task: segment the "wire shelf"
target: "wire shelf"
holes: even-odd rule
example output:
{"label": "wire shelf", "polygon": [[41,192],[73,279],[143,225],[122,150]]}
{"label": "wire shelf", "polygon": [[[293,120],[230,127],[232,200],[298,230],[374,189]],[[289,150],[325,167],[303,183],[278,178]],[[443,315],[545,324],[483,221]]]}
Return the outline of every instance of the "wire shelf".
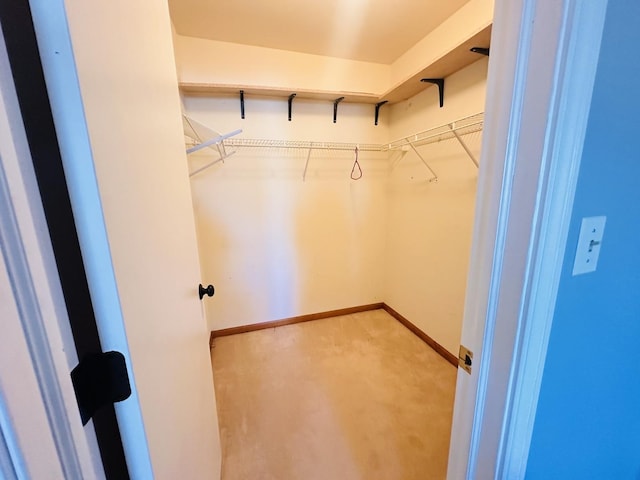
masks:
{"label": "wire shelf", "polygon": [[[225,147],[264,149],[285,149],[302,150],[307,152],[307,157],[303,179],[305,178],[312,150],[342,151],[377,152],[384,152],[401,149],[406,150],[410,147],[431,173],[430,181],[437,181],[437,175],[416,147],[452,139],[457,140],[475,165],[479,166],[476,156],[469,148],[462,137],[483,131],[484,113],[478,113],[458,120],[413,134],[385,144],[367,144],[332,142],[323,142],[268,139],[249,139],[235,137],[243,130],[238,130],[222,135],[185,116],[184,120],[185,136],[200,144],[187,149],[187,154],[203,148],[209,147],[217,149],[220,158],[191,174],[191,176],[226,158],[236,152],[227,152]],[[202,142],[203,132],[212,139]]]}
{"label": "wire shelf", "polygon": [[293,149],[316,150],[331,150],[354,151],[357,147],[359,151],[370,151],[377,152],[384,151],[384,146],[380,144],[367,144],[328,142],[296,141],[267,139],[255,139],[233,138],[225,140],[225,145],[234,147],[245,148],[278,148]]}
{"label": "wire shelf", "polygon": [[442,125],[413,134],[399,139],[384,145],[384,150],[392,150],[401,148],[407,146],[412,146],[417,147],[456,138],[456,134],[460,137],[479,132],[483,130],[484,116],[483,112],[463,118],[447,124]]}
{"label": "wire shelf", "polygon": [[[479,113],[458,120],[413,134],[388,143],[381,144],[361,143],[324,142],[310,141],[288,140],[269,139],[227,138],[218,143],[223,146],[243,148],[267,148],[313,150],[331,150],[354,151],[356,147],[363,152],[381,152],[400,148],[411,145],[415,147],[432,143],[456,138],[456,134],[461,137],[483,130],[484,113]],[[196,126],[202,128],[198,123],[188,118],[190,127]],[[199,135],[189,135],[193,138],[200,140]],[[212,134],[217,132],[209,130]],[[194,140],[194,144],[199,143]]]}

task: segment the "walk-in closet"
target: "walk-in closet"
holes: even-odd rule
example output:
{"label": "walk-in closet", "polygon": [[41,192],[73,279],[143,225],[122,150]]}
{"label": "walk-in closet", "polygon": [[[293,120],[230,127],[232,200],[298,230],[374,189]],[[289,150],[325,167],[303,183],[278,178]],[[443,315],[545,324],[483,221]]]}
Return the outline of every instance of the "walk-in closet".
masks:
{"label": "walk-in closet", "polygon": [[[428,89],[407,100],[388,106],[375,126],[373,104],[341,103],[335,125],[332,121],[332,102],[295,99],[291,122],[287,116],[287,98],[245,97],[245,116],[242,120],[239,95],[184,96],[185,130],[195,137],[186,147],[192,149],[223,132],[242,132],[188,155],[203,278],[216,285],[215,297],[204,302],[211,330],[217,330],[364,305],[386,302],[453,354],[457,355],[475,198],[482,129],[487,60],[482,58],[447,78],[445,106],[440,109],[436,88]],[[215,125],[217,133],[206,126]]]}
{"label": "walk-in closet", "polygon": [[[38,377],[46,414],[44,428],[33,428],[57,446],[61,470],[76,478],[127,478],[257,480],[444,479],[451,464],[450,444],[457,388],[474,362],[472,350],[461,355],[461,337],[478,180],[492,160],[483,156],[487,75],[491,64],[493,0],[296,2],[170,0],[166,2],[21,2],[0,11],[13,76],[38,83],[38,90],[22,87],[21,108],[37,102],[41,109],[33,122],[23,121],[29,145],[17,149],[22,157],[38,154],[47,168],[56,168],[57,181],[47,171],[36,180],[56,191],[52,203],[64,204],[67,229],[51,247],[44,228],[35,228],[41,250],[60,247],[76,259],[78,288],[61,287],[58,278],[33,265],[44,278],[39,286],[14,291],[67,295],[48,306],[46,329],[32,328],[28,348],[42,353],[32,372],[55,370],[57,383]],[[114,369],[85,375],[100,392],[109,417],[79,416],[73,370],[92,356],[118,359]],[[69,332],[67,312],[85,331],[95,317],[95,339],[89,352],[79,349],[75,331]],[[10,188],[35,186],[27,162],[14,170],[26,176]],[[5,20],[5,10],[22,15],[24,28]],[[48,256],[46,268],[67,267],[66,260]],[[27,223],[42,214],[19,209]],[[458,447],[456,464],[466,464],[464,446]],[[37,192],[28,199],[30,207],[40,202]],[[29,39],[10,40],[16,35],[31,32]],[[20,117],[7,106],[7,119]],[[82,309],[69,293],[82,298]]]}
{"label": "walk-in closet", "polygon": [[[639,385],[617,362],[638,337],[637,248],[638,164],[630,133],[640,101],[633,84],[640,57],[634,53],[639,2],[521,0],[418,0],[277,0],[153,0],[100,2],[16,0],[0,3],[0,287],[4,338],[0,378],[0,477],[17,478],[292,480],[402,480],[488,478],[637,478]],[[568,369],[577,351],[592,351],[582,369]]]}
{"label": "walk-in closet", "polygon": [[490,43],[490,8],[486,1],[460,2],[396,58],[369,60],[312,55],[293,39],[274,50],[238,33],[228,36],[203,33],[185,9],[171,3],[175,50],[183,113],[183,124],[203,283],[214,287],[213,297],[203,291],[203,307],[211,334],[212,359],[221,435],[223,478],[377,478],[445,478],[479,168]]}

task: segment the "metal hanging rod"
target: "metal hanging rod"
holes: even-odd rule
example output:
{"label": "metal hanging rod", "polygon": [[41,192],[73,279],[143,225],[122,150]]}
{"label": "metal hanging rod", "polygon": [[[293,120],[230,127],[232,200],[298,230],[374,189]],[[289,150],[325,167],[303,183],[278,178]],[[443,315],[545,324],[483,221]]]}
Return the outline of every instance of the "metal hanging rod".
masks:
{"label": "metal hanging rod", "polygon": [[482,131],[484,119],[484,113],[479,113],[474,115],[462,118],[458,120],[426,130],[417,133],[391,142],[385,146],[385,150],[394,150],[409,146],[430,172],[432,176],[429,181],[437,181],[437,175],[424,158],[419,152],[416,147],[441,141],[455,138],[472,161],[476,167],[479,167],[479,162],[463,140],[462,136],[477,132]]}
{"label": "metal hanging rod", "polygon": [[329,150],[352,151],[358,146],[359,151],[380,152],[398,149],[409,146],[413,148],[430,143],[450,139],[457,139],[477,166],[477,161],[462,140],[463,136],[482,130],[484,113],[480,113],[466,117],[404,137],[389,143],[381,144],[366,144],[331,142],[299,141],[264,139],[229,138],[223,141],[225,146],[243,148],[276,148],[314,150]]}
{"label": "metal hanging rod", "polygon": [[204,148],[204,144],[215,144],[225,147],[256,148],[273,148],[353,151],[357,146],[360,151],[379,152],[397,149],[410,145],[419,146],[448,139],[465,136],[482,130],[484,113],[479,113],[466,117],[404,137],[388,143],[380,144],[304,141],[266,139],[229,138],[230,136],[239,134],[242,130],[237,130],[228,134],[219,136],[202,143],[197,147]]}
{"label": "metal hanging rod", "polygon": [[401,138],[384,145],[386,151],[396,149],[410,145],[419,146],[444,140],[455,138],[454,131],[461,136],[481,131],[483,127],[484,117],[484,113],[479,113],[466,117],[413,134]]}
{"label": "metal hanging rod", "polygon": [[[224,141],[231,137],[242,133],[242,128],[229,133],[221,134],[183,114],[183,124],[184,134],[186,138],[190,138],[193,142],[186,151],[187,155],[206,148],[216,149],[219,158],[205,165],[190,173],[189,176],[191,177],[226,159],[237,152],[227,152]],[[208,139],[203,141],[203,138]]]}
{"label": "metal hanging rod", "polygon": [[[401,149],[410,147],[430,172],[432,176],[428,181],[432,182],[438,180],[438,176],[425,159],[415,147],[450,139],[456,139],[475,165],[479,166],[478,161],[465,142],[462,137],[483,130],[484,112],[469,116],[413,134],[385,144],[367,144],[332,142],[297,141],[285,140],[232,138],[243,130],[237,130],[224,135],[218,135],[187,150],[188,154],[203,148],[214,146],[218,149],[219,158],[191,173],[192,176],[227,158],[236,152],[226,152],[226,147],[251,148],[298,149],[307,150],[303,179],[305,180],[312,150],[321,150],[353,151],[357,148],[360,152],[382,152]],[[193,129],[194,125],[206,128],[185,116],[186,123]],[[334,105],[335,111],[341,99],[337,99]],[[196,137],[201,141],[196,131]]]}
{"label": "metal hanging rod", "polygon": [[393,150],[409,145],[420,146],[460,137],[482,131],[482,121],[474,124],[463,127],[455,127],[454,124],[448,124],[440,128],[445,128],[449,127],[449,130],[425,135],[418,134],[399,139],[389,144],[384,145],[384,150]]}
{"label": "metal hanging rod", "polygon": [[216,136],[203,142],[192,147],[187,149],[185,153],[189,154],[193,153],[204,148],[209,147],[213,145],[223,145],[224,140],[236,135],[242,133],[242,129],[239,129],[232,132],[225,134]]}
{"label": "metal hanging rod", "polygon": [[285,140],[259,139],[229,138],[223,142],[227,146],[243,148],[276,148],[295,149],[318,150],[330,150],[353,151],[357,147],[362,151],[378,152],[386,150],[386,145],[380,144],[367,144],[328,142],[296,141]]}

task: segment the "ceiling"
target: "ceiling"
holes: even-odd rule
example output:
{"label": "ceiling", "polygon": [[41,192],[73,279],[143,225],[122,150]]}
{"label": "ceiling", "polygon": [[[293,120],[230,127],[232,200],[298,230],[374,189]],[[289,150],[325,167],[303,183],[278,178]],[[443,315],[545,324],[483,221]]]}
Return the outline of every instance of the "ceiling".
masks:
{"label": "ceiling", "polygon": [[470,0],[267,0],[168,0],[172,19],[178,34],[187,36],[343,58],[377,63],[390,64]]}

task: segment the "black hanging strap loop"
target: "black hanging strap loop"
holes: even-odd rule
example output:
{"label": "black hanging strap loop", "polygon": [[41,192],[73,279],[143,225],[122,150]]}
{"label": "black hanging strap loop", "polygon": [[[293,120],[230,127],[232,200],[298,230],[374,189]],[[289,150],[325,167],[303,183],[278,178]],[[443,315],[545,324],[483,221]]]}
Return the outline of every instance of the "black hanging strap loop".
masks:
{"label": "black hanging strap loop", "polygon": [[[353,180],[358,180],[362,177],[363,173],[360,165],[358,161],[358,156],[359,150],[357,146],[355,149],[355,159],[351,173],[350,178]],[[356,168],[357,166],[357,170],[356,172]]]}

